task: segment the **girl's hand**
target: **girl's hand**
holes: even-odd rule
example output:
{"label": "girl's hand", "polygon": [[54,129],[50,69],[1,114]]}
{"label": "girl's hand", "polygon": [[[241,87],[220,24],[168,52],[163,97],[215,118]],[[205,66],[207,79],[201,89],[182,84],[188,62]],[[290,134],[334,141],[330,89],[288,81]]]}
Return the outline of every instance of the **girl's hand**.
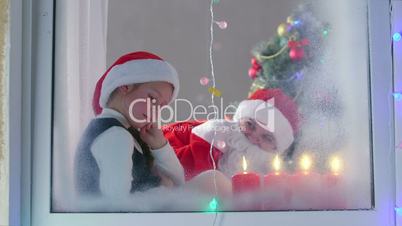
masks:
{"label": "girl's hand", "polygon": [[151,149],[157,149],[162,148],[165,144],[166,146],[167,141],[165,138],[161,129],[157,127],[156,123],[148,123],[148,124],[141,128],[140,131],[140,136],[143,141],[149,145]]}

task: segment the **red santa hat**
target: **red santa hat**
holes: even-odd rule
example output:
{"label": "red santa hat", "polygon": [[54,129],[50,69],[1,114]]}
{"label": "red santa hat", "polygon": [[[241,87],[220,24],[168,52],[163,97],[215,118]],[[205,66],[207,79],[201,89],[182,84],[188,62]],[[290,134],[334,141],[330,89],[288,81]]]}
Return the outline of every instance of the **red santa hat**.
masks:
{"label": "red santa hat", "polygon": [[299,128],[298,122],[299,122],[298,108],[296,103],[279,89],[260,89],[251,95],[248,100],[242,101],[239,105],[234,116],[234,120],[238,121],[242,118],[249,118],[253,119],[262,127],[273,133],[277,142],[277,150],[280,152],[285,151],[293,143],[295,135]]}
{"label": "red santa hat", "polygon": [[110,66],[102,77],[98,81],[96,85],[92,101],[93,109],[96,115],[100,114],[107,103],[112,92],[117,88],[121,86],[126,85],[149,82],[155,82],[160,81],[167,82],[173,85],[173,94],[170,103],[177,97],[179,89],[179,79],[176,71],[174,67],[160,57],[154,54],[147,52],[141,51],[139,52],[134,52],[123,55]]}

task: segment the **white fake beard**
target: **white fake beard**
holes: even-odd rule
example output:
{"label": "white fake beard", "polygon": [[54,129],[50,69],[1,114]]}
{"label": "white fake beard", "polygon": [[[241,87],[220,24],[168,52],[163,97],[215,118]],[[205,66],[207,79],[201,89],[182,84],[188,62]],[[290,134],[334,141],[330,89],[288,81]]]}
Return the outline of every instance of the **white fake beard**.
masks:
{"label": "white fake beard", "polygon": [[266,174],[268,170],[268,165],[273,157],[273,155],[263,150],[257,146],[251,143],[244,134],[240,131],[232,131],[227,134],[226,141],[226,147],[224,152],[218,163],[218,169],[226,175],[226,176],[231,177],[237,173],[244,171],[242,167],[242,157],[245,156],[247,163],[247,172],[254,172],[258,173],[262,175]]}

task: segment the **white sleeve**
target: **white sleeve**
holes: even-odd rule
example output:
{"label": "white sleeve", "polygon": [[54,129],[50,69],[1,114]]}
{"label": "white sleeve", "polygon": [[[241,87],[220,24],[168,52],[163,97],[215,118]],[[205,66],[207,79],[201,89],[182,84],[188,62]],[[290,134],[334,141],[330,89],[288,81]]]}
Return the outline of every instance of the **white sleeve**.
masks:
{"label": "white sleeve", "polygon": [[134,140],[130,133],[122,127],[114,126],[100,134],[94,141],[91,147],[91,151],[98,165],[100,172],[99,184],[102,195],[115,198],[126,197],[130,194],[132,177],[131,170],[132,172],[132,155],[134,148]]}
{"label": "white sleeve", "polygon": [[167,141],[167,144],[161,148],[159,149],[151,150],[151,152],[154,158],[154,163],[157,170],[170,178],[176,186],[181,185],[185,183],[184,170],[175,153],[169,143]]}

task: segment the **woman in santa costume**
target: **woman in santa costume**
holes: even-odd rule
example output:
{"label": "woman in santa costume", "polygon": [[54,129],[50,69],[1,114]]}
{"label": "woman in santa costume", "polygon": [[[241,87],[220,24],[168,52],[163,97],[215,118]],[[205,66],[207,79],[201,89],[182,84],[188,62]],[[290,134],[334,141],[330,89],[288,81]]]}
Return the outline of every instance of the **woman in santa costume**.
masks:
{"label": "woman in santa costume", "polygon": [[241,170],[241,162],[243,155],[248,161],[248,170],[264,174],[269,170],[268,166],[273,157],[278,154],[281,155],[287,150],[294,141],[295,136],[298,130],[299,117],[297,107],[294,101],[279,89],[261,89],[252,94],[249,99],[241,102],[238,107],[234,116],[233,121],[219,120],[180,122],[167,125],[163,127],[164,134],[173,148],[184,168],[186,180],[189,180],[203,172],[216,168],[229,178]]}

